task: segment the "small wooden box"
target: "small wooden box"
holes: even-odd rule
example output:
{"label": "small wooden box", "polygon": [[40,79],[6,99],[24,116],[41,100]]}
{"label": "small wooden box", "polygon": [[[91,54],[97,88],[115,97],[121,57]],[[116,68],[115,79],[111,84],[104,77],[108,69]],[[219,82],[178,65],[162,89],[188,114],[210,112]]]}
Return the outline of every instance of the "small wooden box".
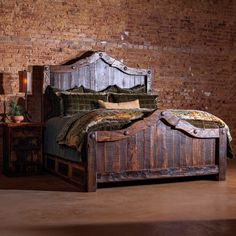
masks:
{"label": "small wooden box", "polygon": [[4,123],[3,126],[3,173],[8,176],[22,176],[38,174],[42,171],[42,125],[39,123],[29,123],[25,122],[23,123]]}

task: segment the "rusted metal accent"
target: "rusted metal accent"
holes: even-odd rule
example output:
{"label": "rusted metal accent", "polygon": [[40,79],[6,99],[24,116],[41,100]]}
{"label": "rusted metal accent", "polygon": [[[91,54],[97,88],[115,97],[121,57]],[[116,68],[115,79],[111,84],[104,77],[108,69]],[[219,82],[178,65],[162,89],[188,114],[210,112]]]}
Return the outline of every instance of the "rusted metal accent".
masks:
{"label": "rusted metal accent", "polygon": [[95,139],[96,138],[96,134],[94,133],[93,132],[90,136],[91,139]]}

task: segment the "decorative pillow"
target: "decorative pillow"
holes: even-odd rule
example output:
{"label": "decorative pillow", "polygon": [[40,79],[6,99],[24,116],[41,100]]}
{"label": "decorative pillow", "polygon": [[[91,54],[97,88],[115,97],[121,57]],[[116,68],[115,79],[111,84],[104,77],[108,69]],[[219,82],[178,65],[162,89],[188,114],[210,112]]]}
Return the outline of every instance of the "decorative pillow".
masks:
{"label": "decorative pillow", "polygon": [[114,103],[110,102],[105,102],[101,100],[98,100],[99,105],[101,108],[112,109],[135,109],[140,108],[139,101],[137,98],[136,100],[127,102]]}
{"label": "decorative pillow", "polygon": [[[137,85],[131,88],[120,88],[119,86],[115,85],[111,85],[104,89],[99,91],[96,91],[92,89],[87,88],[82,85],[81,86],[77,88],[81,90],[78,92],[91,93],[133,93],[144,93],[146,92],[145,85]],[[76,88],[73,89],[76,90]]]}
{"label": "decorative pillow", "polygon": [[136,93],[141,94],[139,93],[144,94],[146,93],[146,89],[145,85],[137,85],[129,89],[125,89],[128,91],[130,92],[128,93],[135,93],[138,94]]}
{"label": "decorative pillow", "polygon": [[145,93],[145,85],[138,85],[131,88],[120,88],[119,86],[115,85],[111,85],[109,86],[105,89],[100,91],[100,92],[113,93],[133,93],[131,94],[136,93]]}
{"label": "decorative pillow", "polygon": [[62,116],[63,114],[63,102],[61,96],[60,98],[60,93],[63,91],[61,90],[51,86],[47,86],[46,90],[45,91],[45,95],[48,100],[50,104],[50,112],[48,118],[56,116]]}
{"label": "decorative pillow", "polygon": [[61,95],[62,93],[67,94],[72,94],[83,93],[84,91],[84,87],[82,86],[78,87],[76,86],[70,89],[64,90],[56,88],[50,85],[46,87],[45,94],[50,104],[50,111],[47,118],[58,116],[63,116],[64,114],[64,106],[63,101]]}
{"label": "decorative pillow", "polygon": [[75,94],[71,93],[69,94],[65,93],[61,93],[62,99],[63,99],[64,111],[64,115],[71,115],[80,111],[81,110],[91,110],[99,108],[98,100],[108,101],[107,95],[105,94],[101,94],[95,93],[97,94],[85,93],[80,93],[82,94],[74,93]]}
{"label": "decorative pillow", "polygon": [[140,108],[157,109],[157,101],[158,95],[140,94],[122,94],[112,93],[110,97],[112,99],[109,101],[114,102],[123,102],[132,101],[138,99],[140,104]]}
{"label": "decorative pillow", "polygon": [[[76,86],[70,89],[67,89],[66,92],[70,92],[83,93],[84,92],[84,88],[81,84],[81,86],[77,87],[79,86]],[[63,92],[65,92],[64,90]]]}

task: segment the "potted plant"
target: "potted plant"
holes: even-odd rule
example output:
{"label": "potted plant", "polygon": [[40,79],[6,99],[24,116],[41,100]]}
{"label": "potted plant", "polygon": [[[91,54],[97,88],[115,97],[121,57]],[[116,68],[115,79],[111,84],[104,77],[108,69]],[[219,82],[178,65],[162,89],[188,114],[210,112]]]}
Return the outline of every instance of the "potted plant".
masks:
{"label": "potted plant", "polygon": [[10,116],[12,121],[16,123],[19,123],[24,120],[23,111],[21,106],[16,104],[12,99],[9,104],[9,111],[8,115]]}

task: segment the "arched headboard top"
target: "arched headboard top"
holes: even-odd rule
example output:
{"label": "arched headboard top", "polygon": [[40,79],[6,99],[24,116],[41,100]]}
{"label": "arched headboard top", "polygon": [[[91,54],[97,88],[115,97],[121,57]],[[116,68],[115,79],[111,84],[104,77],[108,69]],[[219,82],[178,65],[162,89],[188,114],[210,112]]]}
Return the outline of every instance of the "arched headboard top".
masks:
{"label": "arched headboard top", "polygon": [[82,85],[88,88],[98,91],[104,89],[110,85],[117,85],[122,88],[129,88],[133,87],[137,85],[144,84],[146,88],[146,93],[151,93],[151,77],[152,73],[150,69],[131,68],[125,65],[121,62],[111,57],[104,52],[96,52],[88,53],[84,56],[79,57],[72,60],[62,65],[58,65],[44,66],[44,81],[43,86],[44,90],[49,85],[62,89],[68,89],[73,87]]}

